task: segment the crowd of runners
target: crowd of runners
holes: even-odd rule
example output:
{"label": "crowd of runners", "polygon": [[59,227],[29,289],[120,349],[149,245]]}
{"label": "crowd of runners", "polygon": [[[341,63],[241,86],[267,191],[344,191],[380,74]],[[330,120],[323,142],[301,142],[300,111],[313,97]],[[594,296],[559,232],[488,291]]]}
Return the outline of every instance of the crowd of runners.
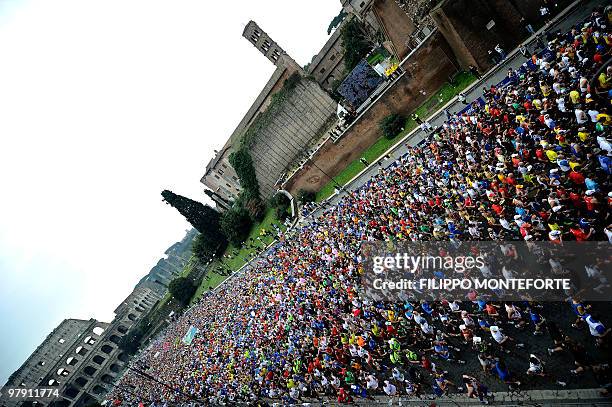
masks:
{"label": "crowd of runners", "polygon": [[[311,399],[330,399],[340,403],[380,397],[432,397],[460,393],[488,403],[491,388],[526,389],[545,386],[557,388],[567,385],[567,376],[598,383],[606,394],[610,381],[608,359],[611,319],[607,303],[588,303],[575,296],[560,304],[530,301],[496,302],[475,298],[471,301],[372,301],[358,292],[364,265],[358,251],[363,241],[478,241],[549,241],[560,244],[571,241],[612,241],[610,177],[612,170],[611,124],[612,68],[603,66],[611,55],[610,10],[599,10],[568,32],[548,35],[548,50],[527,60],[519,71],[509,70],[506,86],[484,88],[483,103],[474,103],[467,112],[449,116],[449,120],[389,168],[380,168],[378,175],[288,237],[284,236],[250,268],[231,278],[217,290],[208,292],[138,356],[109,397],[115,405],[169,405],[196,403],[278,402],[288,404]],[[594,259],[587,274],[602,289],[608,289],[609,259]],[[180,341],[192,325],[199,330],[189,345]],[[529,343],[530,337],[544,345],[536,348]],[[554,371],[546,365],[561,366]]]}

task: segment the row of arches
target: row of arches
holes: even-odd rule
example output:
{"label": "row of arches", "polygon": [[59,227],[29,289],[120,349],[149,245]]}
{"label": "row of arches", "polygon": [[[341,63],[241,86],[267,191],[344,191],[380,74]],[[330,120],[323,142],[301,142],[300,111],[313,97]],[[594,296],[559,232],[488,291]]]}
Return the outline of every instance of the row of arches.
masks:
{"label": "row of arches", "polygon": [[[101,369],[105,368],[105,364],[114,350],[118,348],[122,335],[128,332],[128,328],[124,325],[118,325],[115,331],[104,340],[109,342],[105,343],[98,349],[100,353],[93,355],[89,364],[80,370],[81,374],[74,381],[77,387],[83,387],[99,373]],[[93,335],[86,336],[80,345],[74,350],[74,354],[70,355],[66,358],[63,366],[59,368],[46,384],[49,386],[59,386],[62,382],[70,380],[68,377],[76,373],[72,368],[78,364],[81,357],[85,357],[93,350],[89,347],[96,344],[105,330],[101,327],[97,327],[92,330]],[[123,369],[123,364],[127,362],[129,357],[123,353],[120,353],[117,358],[118,360],[107,367],[108,372],[101,376],[100,380],[108,384],[112,383],[113,379],[113,375],[118,373]],[[73,398],[73,395],[78,395],[79,390],[73,386],[69,386],[66,390],[68,397]],[[99,389],[99,392],[105,392],[104,388]]]}

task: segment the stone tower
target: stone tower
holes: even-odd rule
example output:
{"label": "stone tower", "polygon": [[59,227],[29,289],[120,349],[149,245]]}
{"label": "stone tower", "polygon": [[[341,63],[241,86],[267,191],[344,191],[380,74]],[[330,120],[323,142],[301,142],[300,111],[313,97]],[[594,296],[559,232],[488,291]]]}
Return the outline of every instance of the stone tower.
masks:
{"label": "stone tower", "polygon": [[271,39],[269,35],[260,28],[255,22],[251,20],[244,29],[243,37],[247,39],[269,60],[277,66],[279,66],[283,63],[281,56],[286,55],[286,53],[276,42]]}

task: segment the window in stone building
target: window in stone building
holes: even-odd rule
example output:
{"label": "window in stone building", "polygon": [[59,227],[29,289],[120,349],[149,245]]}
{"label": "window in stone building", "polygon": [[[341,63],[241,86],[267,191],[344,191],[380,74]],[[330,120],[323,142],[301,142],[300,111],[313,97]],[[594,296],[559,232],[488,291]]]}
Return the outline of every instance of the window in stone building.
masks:
{"label": "window in stone building", "polygon": [[65,389],[64,394],[70,398],[74,398],[75,397],[79,394],[79,390],[71,386],[70,386]]}
{"label": "window in stone building", "polygon": [[83,356],[87,353],[87,350],[82,346],[80,346],[76,348],[75,353],[80,355]]}
{"label": "window in stone building", "polygon": [[82,387],[83,386],[85,386],[87,384],[88,380],[83,377],[78,377],[75,381],[76,384]]}
{"label": "window in stone building", "polygon": [[321,68],[320,71],[321,74],[325,73],[325,68]]}
{"label": "window in stone building", "polygon": [[76,365],[77,361],[77,359],[73,357],[69,357],[68,359],[67,357],[66,363],[71,366]]}
{"label": "window in stone building", "polygon": [[99,336],[104,332],[104,329],[101,327],[96,327],[93,329],[93,333]]}
{"label": "window in stone building", "polygon": [[85,374],[92,376],[94,375],[97,370],[91,366],[88,366],[83,370]]}
{"label": "window in stone building", "polygon": [[103,389],[105,388],[98,385],[96,385],[92,390],[94,394],[101,394],[107,390]]}
{"label": "window in stone building", "polygon": [[330,60],[333,61],[335,60],[336,56],[335,54],[334,54],[330,56]]}
{"label": "window in stone building", "polygon": [[106,359],[99,355],[97,355],[92,358],[93,362],[99,365],[101,365],[105,360]]}
{"label": "window in stone building", "polygon": [[65,339],[63,338],[61,338],[57,341],[61,344],[65,343]]}
{"label": "window in stone building", "polygon": [[272,45],[270,41],[266,39],[263,43],[261,47],[263,51],[267,52],[269,50],[271,45]]}
{"label": "window in stone building", "polygon": [[44,361],[39,361],[38,364],[39,366],[43,366],[47,363]]}

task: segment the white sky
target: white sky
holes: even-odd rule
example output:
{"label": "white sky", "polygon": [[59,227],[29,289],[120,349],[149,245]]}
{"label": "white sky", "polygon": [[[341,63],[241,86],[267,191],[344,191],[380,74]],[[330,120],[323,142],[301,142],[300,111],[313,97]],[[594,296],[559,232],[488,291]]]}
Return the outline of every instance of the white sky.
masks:
{"label": "white sky", "polygon": [[199,181],[206,163],[229,136],[275,68],[241,35],[245,24],[252,18],[301,64],[305,65],[326,41],[328,24],[341,8],[339,0],[311,0],[307,2],[279,0],[190,1],[120,0],[0,0],[0,275],[0,386],[55,326],[65,318],[111,320],[113,310],[170,245],[181,238],[189,225],[176,211],[162,203],[160,193],[164,188],[203,201],[205,196]]}

